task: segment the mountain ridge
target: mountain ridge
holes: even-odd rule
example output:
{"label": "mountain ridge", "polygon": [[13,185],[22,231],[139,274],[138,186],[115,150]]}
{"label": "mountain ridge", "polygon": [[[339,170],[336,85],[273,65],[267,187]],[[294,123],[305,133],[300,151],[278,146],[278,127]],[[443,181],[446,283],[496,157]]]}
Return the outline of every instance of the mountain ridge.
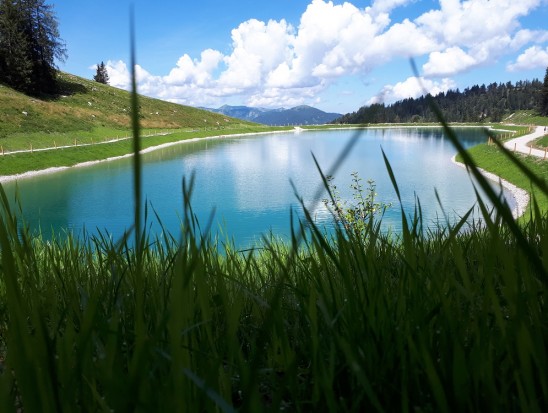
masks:
{"label": "mountain ridge", "polygon": [[224,105],[216,109],[212,108],[201,108],[215,113],[219,113],[236,118],[272,126],[301,125],[313,125],[330,123],[333,120],[342,116],[342,114],[325,112],[313,107],[306,105],[300,105],[288,109],[284,108],[280,108],[270,109],[257,107]]}

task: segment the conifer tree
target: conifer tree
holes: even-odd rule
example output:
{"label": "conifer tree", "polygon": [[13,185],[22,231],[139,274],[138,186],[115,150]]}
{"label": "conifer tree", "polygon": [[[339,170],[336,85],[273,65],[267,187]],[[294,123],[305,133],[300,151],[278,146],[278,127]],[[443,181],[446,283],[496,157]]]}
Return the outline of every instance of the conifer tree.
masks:
{"label": "conifer tree", "polygon": [[0,75],[0,80],[26,93],[32,94],[51,93],[56,92],[56,60],[64,60],[66,56],[66,48],[59,36],[58,25],[52,5],[45,4],[45,0],[0,0],[0,67],[3,71]]}
{"label": "conifer tree", "polygon": [[109,78],[107,70],[105,65],[103,61],[101,63],[97,65],[96,72],[95,76],[94,74],[94,79],[95,81],[100,83],[107,84],[109,83]]}
{"label": "conifer tree", "polygon": [[543,86],[541,92],[541,115],[546,116],[548,116],[548,68],[547,66],[546,73],[544,79]]}
{"label": "conifer tree", "polygon": [[32,64],[28,51],[28,44],[26,36],[21,29],[24,23],[22,16],[14,2],[0,0],[0,80],[19,90],[25,91],[29,89],[31,84]]}

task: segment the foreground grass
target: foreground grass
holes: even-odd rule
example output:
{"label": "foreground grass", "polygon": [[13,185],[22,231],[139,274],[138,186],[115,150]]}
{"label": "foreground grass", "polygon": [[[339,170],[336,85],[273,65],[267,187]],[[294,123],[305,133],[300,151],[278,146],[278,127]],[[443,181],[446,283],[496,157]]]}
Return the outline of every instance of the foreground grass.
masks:
{"label": "foreground grass", "polygon": [[[296,231],[304,237],[300,246],[266,242],[257,252],[238,252],[196,235],[188,208],[180,238],[151,239],[143,233],[140,245],[132,248],[124,242],[115,245],[107,236],[80,240],[70,238],[47,243],[24,232],[4,200],[0,231],[1,262],[0,275],[0,411],[53,411],[357,411],[542,411],[548,404],[548,320],[546,316],[547,271],[533,268],[528,254],[503,224],[468,228],[442,227],[425,235],[415,219],[398,239],[382,235],[374,221],[359,233],[341,231],[329,239],[317,232]],[[537,255],[548,255],[548,218],[536,215],[522,230]]]}

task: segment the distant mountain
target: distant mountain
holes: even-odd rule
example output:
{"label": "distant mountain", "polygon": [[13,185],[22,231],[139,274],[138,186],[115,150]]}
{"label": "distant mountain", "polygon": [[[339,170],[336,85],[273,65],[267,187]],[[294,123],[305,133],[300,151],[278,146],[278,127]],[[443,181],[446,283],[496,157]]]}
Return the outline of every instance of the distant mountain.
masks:
{"label": "distant mountain", "polygon": [[315,108],[305,105],[299,106],[289,109],[282,108],[276,109],[254,108],[245,106],[233,106],[225,105],[217,109],[213,109],[203,108],[214,112],[219,113],[244,120],[273,126],[294,125],[302,125],[323,124],[328,123],[343,115],[336,113],[327,113]]}
{"label": "distant mountain", "polygon": [[208,108],[201,108],[212,112],[219,113],[228,116],[244,120],[256,122],[256,118],[266,111],[269,111],[269,109],[246,107],[248,106],[236,106],[224,105],[216,109]]}
{"label": "distant mountain", "polygon": [[272,110],[261,114],[253,121],[268,125],[302,125],[323,124],[328,123],[341,116],[336,113],[327,113],[312,107],[303,105],[288,109]]}

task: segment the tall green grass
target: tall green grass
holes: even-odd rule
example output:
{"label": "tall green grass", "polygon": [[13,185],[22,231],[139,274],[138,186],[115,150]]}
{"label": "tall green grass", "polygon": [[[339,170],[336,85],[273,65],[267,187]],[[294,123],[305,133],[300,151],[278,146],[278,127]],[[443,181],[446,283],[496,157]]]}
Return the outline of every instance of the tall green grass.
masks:
{"label": "tall green grass", "polygon": [[[534,202],[529,222],[516,224],[507,206],[485,188],[495,208],[490,212],[479,198],[483,223],[467,222],[468,214],[456,223],[442,223],[435,229],[423,230],[419,203],[411,218],[401,207],[402,235],[385,234],[379,229],[382,218],[372,214],[357,232],[343,225],[328,237],[310,217],[292,230],[292,242],[284,244],[266,237],[260,249],[239,252],[231,244],[219,244],[195,219],[191,206],[193,179],[183,181],[184,202],[180,234],[155,236],[147,232],[148,208],[141,209],[138,124],[135,126],[135,232],[113,241],[107,233],[81,239],[63,238],[46,241],[30,233],[0,188],[0,411],[50,412],[95,411],[210,411],[215,412],[300,411],[424,411],[545,411],[548,404],[548,321],[546,313],[548,218]],[[481,186],[486,183],[465,151],[458,149]],[[516,165],[547,195],[546,186],[516,159]],[[386,157],[386,166],[398,194],[397,180]],[[449,138],[459,142],[449,127],[442,121]]]}
{"label": "tall green grass", "polygon": [[0,411],[7,411],[132,411],[416,411],[544,411],[548,398],[547,360],[546,271],[540,272],[530,258],[533,253],[543,261],[548,251],[547,218],[537,214],[520,232],[533,249],[525,252],[513,232],[496,217],[485,216],[488,225],[448,224],[426,234],[420,227],[420,215],[409,221],[400,238],[386,236],[374,221],[361,232],[339,230],[329,239],[311,222],[294,230],[301,245],[266,241],[259,251],[238,252],[228,245],[224,250],[210,237],[201,233],[188,203],[180,236],[155,238],[142,229],[141,248],[131,246],[127,238],[115,243],[106,235],[79,240],[70,237],[46,242],[29,234],[2,197],[3,218],[0,223],[1,273],[1,336]]}

